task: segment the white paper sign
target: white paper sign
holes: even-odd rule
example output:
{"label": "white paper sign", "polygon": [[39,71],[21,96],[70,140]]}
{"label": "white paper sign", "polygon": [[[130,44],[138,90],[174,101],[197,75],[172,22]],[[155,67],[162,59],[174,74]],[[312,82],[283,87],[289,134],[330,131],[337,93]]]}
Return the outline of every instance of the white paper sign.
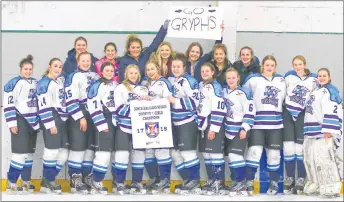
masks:
{"label": "white paper sign", "polygon": [[178,7],[172,7],[169,14],[169,18],[171,21],[168,30],[167,37],[182,38],[212,39],[217,40],[221,40],[221,25],[223,21],[223,12],[221,8],[215,7],[186,7],[180,6]]}
{"label": "white paper sign", "polygon": [[137,101],[137,100],[130,102],[130,108],[132,127],[133,147],[134,149],[155,148],[168,148],[173,147],[172,131],[171,126],[171,119],[170,104],[167,98],[163,99],[158,99],[150,101]]}

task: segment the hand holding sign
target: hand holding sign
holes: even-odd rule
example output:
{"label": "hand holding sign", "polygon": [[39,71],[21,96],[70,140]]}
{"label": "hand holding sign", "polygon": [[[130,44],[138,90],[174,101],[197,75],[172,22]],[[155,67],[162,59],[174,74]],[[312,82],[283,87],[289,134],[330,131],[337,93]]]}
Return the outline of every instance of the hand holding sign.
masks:
{"label": "hand holding sign", "polygon": [[221,38],[221,33],[224,29],[222,17],[222,10],[218,8],[210,7],[173,7],[170,11],[169,19],[172,19],[169,27],[167,37],[186,38],[190,38],[213,39],[217,40]]}

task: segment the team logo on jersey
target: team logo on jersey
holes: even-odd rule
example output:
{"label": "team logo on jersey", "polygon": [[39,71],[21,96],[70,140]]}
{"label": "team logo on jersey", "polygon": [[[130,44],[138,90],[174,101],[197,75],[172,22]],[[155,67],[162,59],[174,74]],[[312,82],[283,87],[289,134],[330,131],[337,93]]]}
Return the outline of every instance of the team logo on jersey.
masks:
{"label": "team logo on jersey", "polygon": [[235,105],[230,101],[230,100],[225,98],[224,100],[227,108],[227,115],[228,117],[233,119],[233,109],[232,111],[231,106]]}
{"label": "team logo on jersey", "polygon": [[37,106],[36,90],[35,89],[31,89],[29,90],[28,99],[29,99],[31,100],[27,102],[27,106],[30,107],[37,107]]}
{"label": "team logo on jersey", "polygon": [[145,125],[146,133],[149,138],[154,138],[158,136],[159,134],[159,123],[157,122],[146,122]]}
{"label": "team logo on jersey", "polygon": [[164,86],[163,82],[159,82],[158,85],[159,87],[163,87]]}
{"label": "team logo on jersey", "polygon": [[277,99],[278,94],[280,91],[279,89],[273,86],[266,86],[265,93],[264,91],[264,96],[266,96],[266,98],[261,99],[262,104],[268,104],[272,105],[276,107],[278,107],[278,100],[280,99]]}
{"label": "team logo on jersey", "polygon": [[311,95],[307,101],[306,104],[305,112],[308,113],[313,114],[313,109],[312,105],[315,99],[315,96],[313,95]]}
{"label": "team logo on jersey", "polygon": [[180,79],[182,80],[178,81],[178,84],[180,84],[180,86],[183,86],[183,84],[185,80],[184,79]]}
{"label": "team logo on jersey", "polygon": [[60,101],[61,106],[65,107],[66,105],[66,100],[65,102],[66,95],[64,89],[59,89],[58,96],[58,97]]}
{"label": "team logo on jersey", "polygon": [[128,102],[132,100],[136,100],[140,97],[135,93],[128,93],[128,99],[127,100]]}
{"label": "team logo on jersey", "polygon": [[157,95],[154,91],[150,91],[149,90],[148,95],[152,97],[156,97]]}
{"label": "team logo on jersey", "polygon": [[292,93],[295,94],[291,96],[290,99],[293,102],[297,103],[302,106],[306,105],[305,104],[305,102],[306,98],[305,98],[307,93],[310,92],[307,88],[303,86],[298,85],[293,89]]}
{"label": "team logo on jersey", "polygon": [[106,98],[110,101],[106,102],[106,106],[109,108],[110,107],[115,107],[114,98],[114,91],[110,91],[110,93],[108,97]]}

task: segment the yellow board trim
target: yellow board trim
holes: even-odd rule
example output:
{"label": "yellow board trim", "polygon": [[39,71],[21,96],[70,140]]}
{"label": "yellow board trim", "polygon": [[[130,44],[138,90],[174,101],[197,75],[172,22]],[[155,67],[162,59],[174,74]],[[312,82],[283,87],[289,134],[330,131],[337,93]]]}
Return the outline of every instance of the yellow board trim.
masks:
{"label": "yellow board trim", "polygon": [[[61,185],[62,189],[62,192],[70,192],[69,180],[62,179],[58,179],[57,178],[56,183]],[[175,190],[175,186],[182,183],[182,181],[178,180],[172,180],[170,183],[171,192],[173,193]],[[31,180],[32,184],[35,186],[35,190],[37,193],[40,189],[40,184],[41,180],[35,179]],[[104,180],[103,183],[105,187],[107,187],[110,193],[112,192],[112,180]],[[258,181],[254,181],[254,193],[257,194],[259,193],[260,188],[260,184]],[[2,179],[1,185],[2,187],[2,192],[6,191],[6,187],[7,179]],[[344,194],[344,181],[341,188],[341,194]],[[231,181],[226,181],[225,183],[228,187],[231,183]],[[126,180],[126,184],[130,184],[132,182],[128,180],[127,182]],[[18,180],[18,184],[21,185],[21,180]],[[201,185],[203,185],[205,182],[206,181],[201,181]],[[147,181],[143,181],[143,183],[147,183]]]}

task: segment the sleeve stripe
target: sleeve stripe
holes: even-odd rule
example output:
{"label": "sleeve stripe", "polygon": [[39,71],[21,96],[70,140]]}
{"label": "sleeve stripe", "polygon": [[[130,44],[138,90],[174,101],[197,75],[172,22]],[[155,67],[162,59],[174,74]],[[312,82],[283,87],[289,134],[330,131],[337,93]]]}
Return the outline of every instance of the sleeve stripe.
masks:
{"label": "sleeve stripe", "polygon": [[14,107],[7,107],[9,108],[4,108],[4,112],[13,111],[11,110],[16,110],[16,108]]}
{"label": "sleeve stripe", "polygon": [[42,121],[44,124],[50,122],[54,120],[54,118],[52,116],[51,118],[43,120]]}
{"label": "sleeve stripe", "polygon": [[74,103],[79,103],[79,101],[75,99],[67,102],[66,101],[66,106],[68,106]]}
{"label": "sleeve stripe", "polygon": [[39,114],[50,111],[53,109],[50,107],[48,108],[42,109],[38,111],[38,115]]}

